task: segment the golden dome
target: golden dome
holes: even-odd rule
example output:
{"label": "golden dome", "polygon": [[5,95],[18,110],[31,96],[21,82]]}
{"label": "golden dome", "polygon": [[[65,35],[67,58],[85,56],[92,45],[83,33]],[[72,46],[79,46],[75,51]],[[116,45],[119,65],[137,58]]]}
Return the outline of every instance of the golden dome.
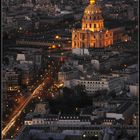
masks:
{"label": "golden dome", "polygon": [[100,9],[99,5],[95,3],[95,0],[90,0],[90,4],[85,8],[84,14],[82,20],[82,30],[98,31],[102,30],[104,27],[104,25],[103,20],[104,22],[102,15],[102,11]]}
{"label": "golden dome", "polygon": [[92,4],[88,5],[85,9],[84,14],[90,14],[101,13],[100,7],[98,5],[94,4]]}

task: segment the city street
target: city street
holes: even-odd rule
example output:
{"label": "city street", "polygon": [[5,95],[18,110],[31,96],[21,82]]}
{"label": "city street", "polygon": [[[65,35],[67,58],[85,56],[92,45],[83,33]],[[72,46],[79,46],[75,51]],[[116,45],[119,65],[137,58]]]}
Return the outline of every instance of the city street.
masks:
{"label": "city street", "polygon": [[17,107],[19,108],[15,111],[14,115],[15,114],[11,119],[10,121],[2,131],[2,136],[5,136],[8,131],[12,126],[15,122],[18,117],[19,117],[21,113],[31,100],[33,98],[36,96],[37,96],[37,95],[41,89],[42,89],[44,84],[43,83],[47,84],[48,80],[48,78],[46,78],[34,91],[23,103],[23,105],[22,103],[20,107]]}
{"label": "city street", "polygon": [[[53,83],[52,82],[52,78],[54,73],[52,72],[51,71],[52,70],[53,72],[53,67],[50,65],[48,65],[49,68],[48,72],[49,70],[50,72],[43,75],[45,76],[41,78],[44,80],[40,81],[40,84],[35,89],[26,99],[22,101],[21,105],[18,107],[17,108],[14,112],[12,116],[11,114],[11,118],[10,118],[8,123],[6,125],[2,131],[2,137],[6,136],[6,135],[11,128],[16,122],[20,116],[21,114],[27,106],[32,100],[34,98],[38,97],[38,96],[44,88],[46,91],[46,86],[48,89],[53,85],[55,84]],[[39,84],[39,81],[38,82]]]}

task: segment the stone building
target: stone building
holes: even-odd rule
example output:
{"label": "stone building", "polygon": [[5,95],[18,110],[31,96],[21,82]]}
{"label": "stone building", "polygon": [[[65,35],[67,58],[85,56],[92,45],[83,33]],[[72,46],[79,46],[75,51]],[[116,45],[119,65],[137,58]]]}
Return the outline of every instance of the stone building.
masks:
{"label": "stone building", "polygon": [[96,2],[95,4],[95,0],[90,0],[90,4],[85,8],[84,14],[82,20],[82,28],[83,29],[73,30],[72,35],[72,48],[104,48],[108,46],[113,44],[113,34],[112,30],[109,30],[105,29],[104,24],[104,20],[102,16],[102,11],[101,11],[99,6]]}

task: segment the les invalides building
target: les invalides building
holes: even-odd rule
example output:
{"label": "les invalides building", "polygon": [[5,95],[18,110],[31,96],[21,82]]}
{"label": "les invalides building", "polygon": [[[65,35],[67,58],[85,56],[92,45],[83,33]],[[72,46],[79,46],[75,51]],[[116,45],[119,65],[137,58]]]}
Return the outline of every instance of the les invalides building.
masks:
{"label": "les invalides building", "polygon": [[103,48],[108,47],[108,46],[113,44],[113,31],[111,30],[106,30],[104,26],[104,20],[102,16],[102,11],[100,9],[99,5],[96,4],[95,0],[90,0],[90,3],[85,9],[82,21],[82,29],[78,30],[73,30],[72,35],[72,48]]}

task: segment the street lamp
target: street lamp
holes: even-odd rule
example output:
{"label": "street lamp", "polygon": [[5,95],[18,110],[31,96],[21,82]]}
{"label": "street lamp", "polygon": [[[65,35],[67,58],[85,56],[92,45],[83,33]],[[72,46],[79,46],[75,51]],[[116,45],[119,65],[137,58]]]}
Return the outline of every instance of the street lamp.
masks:
{"label": "street lamp", "polygon": [[86,138],[86,136],[87,135],[83,134],[83,138]]}
{"label": "street lamp", "polygon": [[55,39],[61,39],[61,38],[58,34],[57,36],[56,34]]}

